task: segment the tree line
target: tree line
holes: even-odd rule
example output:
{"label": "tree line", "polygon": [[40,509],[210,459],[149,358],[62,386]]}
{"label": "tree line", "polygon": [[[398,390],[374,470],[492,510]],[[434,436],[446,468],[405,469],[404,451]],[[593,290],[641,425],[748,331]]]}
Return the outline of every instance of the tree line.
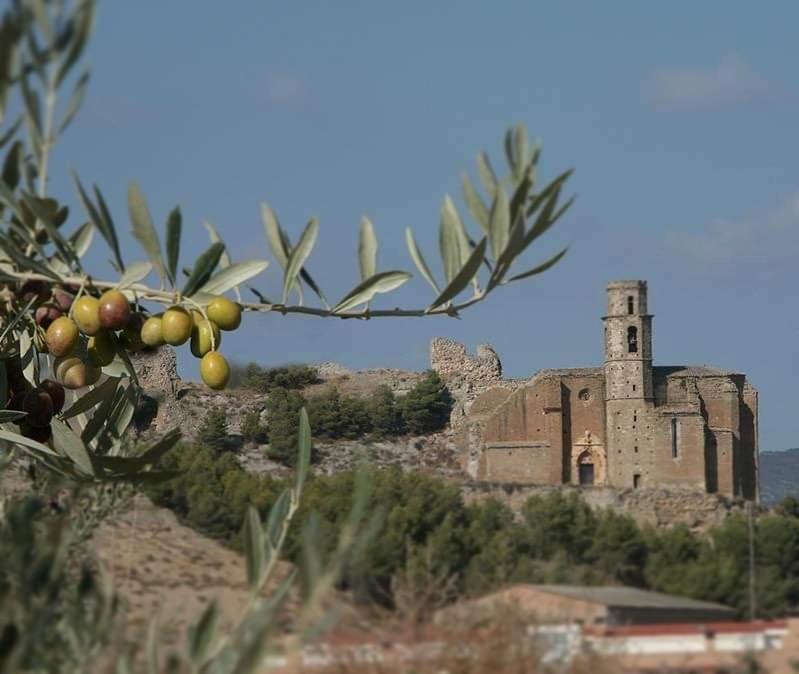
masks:
{"label": "tree line", "polygon": [[[426,434],[442,430],[448,422],[453,403],[452,397],[437,373],[431,370],[404,395],[399,398],[387,384],[377,387],[368,398],[343,394],[333,385],[314,395],[306,395],[300,390],[316,379],[315,370],[306,366],[292,366],[267,370],[254,365],[249,367],[251,389],[266,392],[267,423],[262,422],[260,411],[249,412],[242,421],[241,434],[244,442],[268,443],[267,453],[269,457],[287,464],[294,463],[300,410],[306,407],[316,440],[325,442],[366,438],[378,440],[410,434]],[[202,444],[219,452],[231,448],[225,411],[218,408],[210,411],[199,428],[199,439]]]}
{"label": "tree line", "polygon": [[[454,598],[480,594],[513,582],[596,584],[623,584],[731,605],[743,618],[748,612],[747,577],[748,530],[744,516],[735,515],[700,535],[682,524],[666,529],[638,525],[631,517],[608,510],[592,510],[577,494],[556,492],[527,499],[518,518],[504,503],[492,498],[466,504],[457,485],[426,474],[403,472],[395,469],[370,469],[368,479],[372,486],[370,508],[382,513],[382,526],[368,545],[350,560],[341,583],[361,601],[393,606],[398,578],[417,577],[418,582],[450,580]],[[240,468],[234,456],[197,445],[183,445],[164,459],[165,469],[182,471],[176,479],[148,488],[154,502],[172,509],[191,526],[234,547],[240,547],[239,533],[248,504],[265,514],[284,485],[279,479],[251,474]],[[759,617],[781,616],[799,606],[799,507],[787,503],[757,519],[755,537]],[[350,509],[356,476],[352,471],[310,479],[297,523],[304,522],[312,511],[318,516],[321,548],[329,551]],[[286,555],[294,560],[300,553],[299,528],[291,530]]]}

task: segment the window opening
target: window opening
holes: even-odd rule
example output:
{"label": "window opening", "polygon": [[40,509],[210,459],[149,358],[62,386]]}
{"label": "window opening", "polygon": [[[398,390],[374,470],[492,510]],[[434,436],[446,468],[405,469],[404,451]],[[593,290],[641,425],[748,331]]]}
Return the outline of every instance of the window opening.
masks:
{"label": "window opening", "polygon": [[629,326],[627,332],[627,337],[628,353],[638,353],[638,332],[636,326]]}

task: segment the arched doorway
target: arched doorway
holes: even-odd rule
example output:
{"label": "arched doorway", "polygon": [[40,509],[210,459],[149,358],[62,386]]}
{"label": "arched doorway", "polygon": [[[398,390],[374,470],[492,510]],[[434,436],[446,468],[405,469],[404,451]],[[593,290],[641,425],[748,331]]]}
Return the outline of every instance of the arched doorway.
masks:
{"label": "arched doorway", "polygon": [[595,466],[593,461],[593,457],[589,451],[584,451],[578,458],[578,481],[581,486],[589,486],[594,484],[595,476]]}
{"label": "arched doorway", "polygon": [[577,441],[572,447],[571,464],[571,483],[583,486],[605,485],[607,472],[605,452],[600,440],[592,436],[591,432],[586,430],[584,436]]}

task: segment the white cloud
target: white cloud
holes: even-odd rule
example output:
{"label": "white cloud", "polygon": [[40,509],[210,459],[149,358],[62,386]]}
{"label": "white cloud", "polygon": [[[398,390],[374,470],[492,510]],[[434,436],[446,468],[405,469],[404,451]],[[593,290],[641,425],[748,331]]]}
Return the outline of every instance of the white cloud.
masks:
{"label": "white cloud", "polygon": [[760,73],[739,54],[732,53],[723,57],[715,65],[695,66],[667,66],[657,69],[652,75],[646,87],[648,98],[655,107],[662,110],[704,110],[778,99],[785,93],[784,88]]}
{"label": "white cloud", "polygon": [[778,266],[787,261],[794,265],[799,254],[799,189],[780,205],[759,216],[736,220],[717,218],[693,233],[672,234],[667,237],[667,242],[673,249],[700,264],[731,264],[747,266],[763,263]]}
{"label": "white cloud", "polygon": [[310,89],[305,79],[291,72],[277,71],[268,72],[264,80],[263,97],[267,104],[281,106],[298,106],[307,103],[310,97]]}

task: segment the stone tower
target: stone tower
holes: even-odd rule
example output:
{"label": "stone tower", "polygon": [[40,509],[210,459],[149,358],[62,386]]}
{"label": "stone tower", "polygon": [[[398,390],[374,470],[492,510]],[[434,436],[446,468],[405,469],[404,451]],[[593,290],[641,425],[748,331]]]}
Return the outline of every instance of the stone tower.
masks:
{"label": "stone tower", "polygon": [[603,318],[605,328],[604,365],[606,376],[606,400],[651,400],[653,396],[652,363],[652,316],[647,313],[647,285],[645,281],[617,281],[609,283],[607,290],[608,298],[608,315]]}
{"label": "stone tower", "polygon": [[654,404],[652,360],[652,317],[647,311],[647,285],[645,281],[614,281],[607,285],[608,312],[604,319],[604,357],[608,467],[608,483],[620,486],[642,486],[646,483],[652,458],[652,453],[650,412]]}

